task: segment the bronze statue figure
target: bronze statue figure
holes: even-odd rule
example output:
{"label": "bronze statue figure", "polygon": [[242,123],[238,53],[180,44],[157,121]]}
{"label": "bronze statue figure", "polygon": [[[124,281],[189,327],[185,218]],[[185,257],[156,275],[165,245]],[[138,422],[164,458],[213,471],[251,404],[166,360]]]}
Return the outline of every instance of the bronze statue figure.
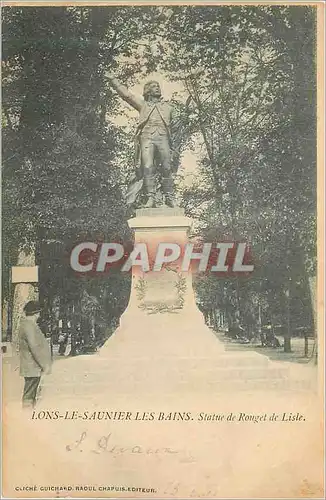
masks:
{"label": "bronze statue figure", "polygon": [[106,73],[110,84],[125,101],[139,111],[139,122],[136,133],[135,141],[136,163],[136,177],[128,192],[127,199],[128,204],[133,203],[142,189],[147,195],[146,208],[152,208],[156,206],[157,179],[159,178],[166,205],[170,207],[175,207],[174,188],[172,174],[179,166],[175,164],[176,152],[173,146],[173,139],[175,132],[176,124],[173,107],[170,103],[163,100],[159,83],[155,81],[150,81],[144,85],[143,98],[133,94],[110,73]]}

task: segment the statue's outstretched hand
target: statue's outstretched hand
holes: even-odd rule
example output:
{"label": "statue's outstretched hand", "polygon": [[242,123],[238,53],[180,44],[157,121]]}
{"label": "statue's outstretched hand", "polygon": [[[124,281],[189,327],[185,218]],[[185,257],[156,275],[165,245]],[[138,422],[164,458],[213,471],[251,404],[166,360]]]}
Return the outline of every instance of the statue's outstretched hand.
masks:
{"label": "statue's outstretched hand", "polygon": [[116,90],[119,96],[138,111],[140,111],[143,104],[143,99],[137,97],[132,93],[116,78],[114,74],[109,71],[105,71],[105,75],[108,82],[111,87]]}

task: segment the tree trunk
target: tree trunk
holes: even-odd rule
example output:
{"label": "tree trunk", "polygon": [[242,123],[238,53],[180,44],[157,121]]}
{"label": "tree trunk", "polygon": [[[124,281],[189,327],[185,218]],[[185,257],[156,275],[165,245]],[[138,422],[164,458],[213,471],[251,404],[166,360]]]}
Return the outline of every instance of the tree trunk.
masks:
{"label": "tree trunk", "polygon": [[307,359],[309,352],[309,348],[308,333],[306,330],[304,333],[304,357],[306,357]]}
{"label": "tree trunk", "polygon": [[259,294],[258,301],[258,331],[259,337],[261,340],[262,348],[264,345],[264,340],[262,334],[262,325],[261,308],[261,303],[260,296]]}
{"label": "tree trunk", "polygon": [[309,282],[309,286],[312,305],[313,317],[314,329],[315,343],[316,347],[314,355],[315,359],[315,363],[317,364],[318,358],[318,346],[317,325],[317,310],[316,291],[316,287],[317,283],[316,276],[313,276],[308,278]]}
{"label": "tree trunk", "polygon": [[287,353],[291,353],[291,319],[290,302],[291,298],[290,285],[287,291],[287,323],[286,328],[284,334],[284,352]]}
{"label": "tree trunk", "polygon": [[[26,303],[30,300],[38,300],[38,292],[33,284],[29,283],[18,283],[14,285],[13,301],[12,316],[12,341],[18,351],[18,334],[21,321],[23,314],[23,309]],[[35,256],[34,252],[28,254],[24,251],[20,251],[18,258],[17,266],[35,266]]]}
{"label": "tree trunk", "polygon": [[9,319],[10,317],[9,302],[8,300],[4,300],[3,302],[2,309],[2,336],[1,341],[3,342],[7,340],[7,335]]}
{"label": "tree trunk", "polygon": [[287,334],[285,335],[284,336],[284,352],[287,353],[291,353],[291,337]]}

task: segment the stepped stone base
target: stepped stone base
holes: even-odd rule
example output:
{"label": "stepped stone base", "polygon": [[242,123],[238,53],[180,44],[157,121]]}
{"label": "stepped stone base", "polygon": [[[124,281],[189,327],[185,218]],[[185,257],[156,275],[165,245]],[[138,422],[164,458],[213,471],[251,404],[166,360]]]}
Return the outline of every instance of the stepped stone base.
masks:
{"label": "stepped stone base", "polygon": [[76,398],[80,399],[110,401],[123,394],[133,397],[159,394],[162,400],[172,394],[179,394],[181,398],[187,394],[195,398],[199,395],[217,394],[225,392],[250,391],[277,391],[310,390],[310,383],[292,378],[288,367],[280,363],[272,363],[266,356],[253,352],[225,352],[222,344],[203,323],[201,330],[197,329],[192,337],[185,338],[182,332],[172,329],[167,329],[163,337],[159,327],[161,319],[157,316],[151,320],[152,327],[157,320],[158,329],[145,329],[143,324],[132,329],[118,329],[97,354],[80,356],[55,363],[52,375],[44,379],[44,398]]}

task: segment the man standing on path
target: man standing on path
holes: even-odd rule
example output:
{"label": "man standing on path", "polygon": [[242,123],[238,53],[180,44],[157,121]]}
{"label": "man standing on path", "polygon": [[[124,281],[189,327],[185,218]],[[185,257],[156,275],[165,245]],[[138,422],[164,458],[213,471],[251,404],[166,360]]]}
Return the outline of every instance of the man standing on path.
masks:
{"label": "man standing on path", "polygon": [[24,377],[25,381],[22,400],[23,408],[31,408],[35,407],[37,391],[42,374],[46,374],[50,373],[52,363],[50,346],[38,325],[37,321],[40,315],[41,308],[39,302],[31,301],[25,305],[24,310],[26,318],[22,322],[19,333],[20,367],[20,375]]}

